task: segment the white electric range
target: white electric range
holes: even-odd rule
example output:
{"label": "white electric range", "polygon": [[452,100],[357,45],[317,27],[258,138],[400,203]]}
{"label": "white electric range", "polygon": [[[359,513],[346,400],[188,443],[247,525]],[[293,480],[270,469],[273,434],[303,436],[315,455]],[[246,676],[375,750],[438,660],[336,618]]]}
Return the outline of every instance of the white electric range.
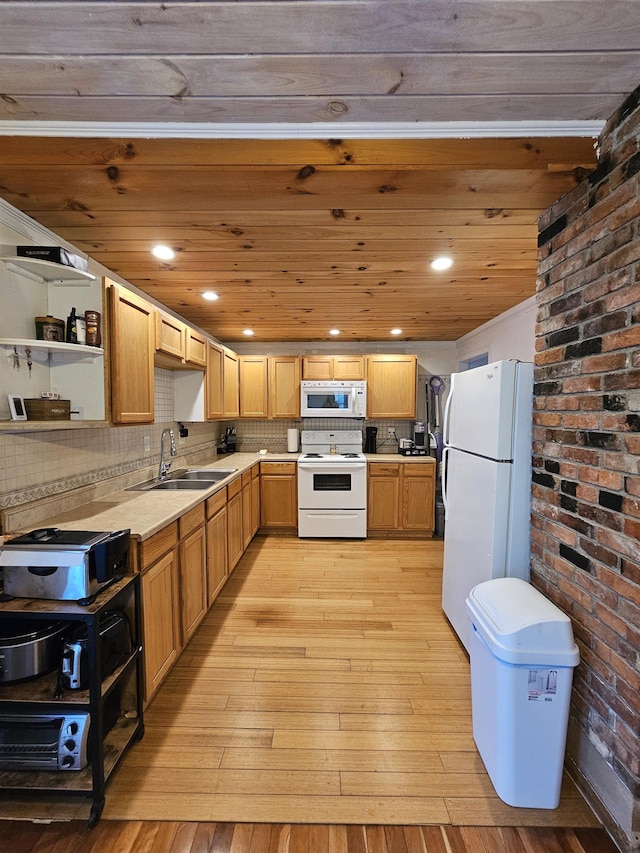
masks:
{"label": "white electric range", "polygon": [[298,537],[303,538],[366,538],[366,517],[367,483],[366,459],[362,451],[362,432],[358,430],[338,430],[318,431],[302,430],[301,452],[298,462]]}

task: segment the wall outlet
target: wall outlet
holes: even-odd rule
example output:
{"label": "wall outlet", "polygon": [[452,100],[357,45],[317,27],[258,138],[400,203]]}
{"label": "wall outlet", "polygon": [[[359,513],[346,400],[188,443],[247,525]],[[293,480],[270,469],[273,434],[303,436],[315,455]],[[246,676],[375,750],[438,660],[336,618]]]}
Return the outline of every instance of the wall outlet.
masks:
{"label": "wall outlet", "polygon": [[184,445],[186,441],[186,439],[183,435],[179,434],[178,437],[178,445]]}
{"label": "wall outlet", "polygon": [[396,432],[395,427],[388,427],[387,434],[388,438],[395,438],[396,436]]}
{"label": "wall outlet", "polygon": [[143,443],[144,451],[145,452],[147,453],[151,451],[151,445],[150,436],[146,435],[145,435],[143,439]]}

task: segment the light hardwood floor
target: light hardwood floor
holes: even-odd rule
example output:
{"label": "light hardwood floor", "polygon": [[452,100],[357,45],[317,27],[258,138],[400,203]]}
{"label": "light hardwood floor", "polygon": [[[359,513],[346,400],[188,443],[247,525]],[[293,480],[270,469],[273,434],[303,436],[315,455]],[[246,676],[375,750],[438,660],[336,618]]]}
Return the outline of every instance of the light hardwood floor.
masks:
{"label": "light hardwood floor", "polygon": [[103,819],[338,824],[598,826],[597,821],[570,780],[565,780],[560,808],[551,812],[510,808],[496,796],[472,740],[468,659],[440,609],[442,546],[440,541],[365,540],[300,540],[289,537],[257,537],[147,711],[145,738],[129,752],[108,790]]}
{"label": "light hardwood floor", "polygon": [[[570,780],[565,779],[560,809],[549,811],[509,808],[497,798],[472,742],[468,659],[440,611],[441,541],[304,541],[289,537],[257,537],[147,711],[145,738],[127,754],[107,791],[103,818],[93,831],[78,819],[45,827],[24,821],[3,821],[0,827],[0,851],[15,853],[112,853],[205,853],[547,853],[615,853],[614,847]],[[88,806],[59,800],[38,808],[40,818],[86,818]],[[34,807],[13,805],[12,816],[30,817]]]}

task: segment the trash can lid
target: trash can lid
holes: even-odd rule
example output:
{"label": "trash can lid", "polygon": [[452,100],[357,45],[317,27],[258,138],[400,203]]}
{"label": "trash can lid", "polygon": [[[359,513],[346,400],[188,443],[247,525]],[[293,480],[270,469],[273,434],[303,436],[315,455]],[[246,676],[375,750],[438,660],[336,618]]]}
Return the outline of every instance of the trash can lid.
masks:
{"label": "trash can lid", "polygon": [[499,659],[511,664],[535,664],[547,666],[576,666],[579,661],[579,652],[575,644],[570,619],[560,609],[526,581],[510,577],[490,580],[473,587],[466,601],[466,608],[474,627],[494,655]]}

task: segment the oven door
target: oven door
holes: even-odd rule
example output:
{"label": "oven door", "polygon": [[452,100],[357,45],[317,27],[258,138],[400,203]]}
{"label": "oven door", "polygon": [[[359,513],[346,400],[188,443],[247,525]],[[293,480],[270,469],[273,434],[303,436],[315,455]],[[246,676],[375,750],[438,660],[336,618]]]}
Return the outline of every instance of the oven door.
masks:
{"label": "oven door", "polygon": [[318,462],[300,462],[298,464],[298,504],[300,509],[366,509],[366,462],[344,463]]}

